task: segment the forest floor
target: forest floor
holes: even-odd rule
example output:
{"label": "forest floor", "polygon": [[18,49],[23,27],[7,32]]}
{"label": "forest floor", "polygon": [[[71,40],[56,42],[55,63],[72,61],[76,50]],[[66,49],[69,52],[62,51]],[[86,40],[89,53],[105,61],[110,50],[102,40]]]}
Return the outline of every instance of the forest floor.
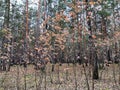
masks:
{"label": "forest floor", "polygon": [[[68,64],[64,64],[61,66],[60,67],[57,63],[55,66],[55,68],[54,72],[51,72],[52,65],[50,64],[49,63],[46,67],[46,72],[43,72],[39,70],[34,70],[34,69],[33,65],[29,65],[26,69],[22,66],[12,66],[10,71],[8,72],[0,72],[0,90],[89,90],[93,90],[94,87],[94,90],[120,90],[120,70],[117,64],[112,64],[108,67],[106,67],[103,69],[99,70],[99,80],[92,80],[91,67],[87,67],[83,68],[82,65],[78,65],[78,63],[75,67],[73,64],[70,64],[68,67]],[[88,81],[88,85],[87,83]],[[89,89],[88,88],[89,86]]]}

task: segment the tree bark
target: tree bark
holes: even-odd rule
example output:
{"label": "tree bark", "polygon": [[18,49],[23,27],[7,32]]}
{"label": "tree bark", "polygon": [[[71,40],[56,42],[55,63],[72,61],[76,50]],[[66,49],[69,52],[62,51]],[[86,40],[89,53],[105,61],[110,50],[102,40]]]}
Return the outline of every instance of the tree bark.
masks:
{"label": "tree bark", "polygon": [[5,27],[8,28],[9,28],[10,15],[10,0],[5,0],[6,7],[5,10],[4,23],[3,27],[4,25],[4,29]]}

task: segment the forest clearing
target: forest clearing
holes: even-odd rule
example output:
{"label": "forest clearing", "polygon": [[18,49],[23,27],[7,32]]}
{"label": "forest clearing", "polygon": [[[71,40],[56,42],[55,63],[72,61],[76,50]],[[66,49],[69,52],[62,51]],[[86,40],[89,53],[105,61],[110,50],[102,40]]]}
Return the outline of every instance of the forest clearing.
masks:
{"label": "forest clearing", "polygon": [[[92,90],[94,84],[94,90],[119,90],[120,88],[120,74],[119,76],[120,71],[118,65],[114,64],[115,65],[110,65],[108,68],[108,66],[103,69],[99,70],[99,80],[93,80],[92,77],[91,67],[85,67],[84,69],[82,65],[78,65],[74,66],[72,64],[68,65],[69,64],[64,64],[61,66],[58,65],[58,63],[55,67],[55,71],[53,73],[51,70],[52,67],[51,64],[49,64],[46,66],[46,70],[47,71],[43,72],[39,70],[36,71],[33,67],[32,65],[28,66],[27,70],[26,70],[21,66],[16,66],[12,67],[10,72],[1,72],[0,75],[0,90],[24,90],[25,88],[25,81],[26,83],[26,90],[88,90],[89,87],[90,89],[91,90]],[[87,81],[90,84],[88,85],[87,86]]]}

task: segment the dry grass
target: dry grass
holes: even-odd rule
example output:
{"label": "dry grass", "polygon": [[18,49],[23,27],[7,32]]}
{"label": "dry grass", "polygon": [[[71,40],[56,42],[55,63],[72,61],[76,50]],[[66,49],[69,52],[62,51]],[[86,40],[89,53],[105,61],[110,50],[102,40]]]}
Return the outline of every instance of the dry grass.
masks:
{"label": "dry grass", "polygon": [[[26,84],[27,90],[87,90],[86,80],[85,77],[85,73],[83,67],[79,65],[73,66],[71,63],[69,66],[66,64],[61,65],[63,66],[59,66],[58,63],[55,67],[55,71],[53,72],[51,72],[51,64],[48,64],[46,69],[46,73],[39,70],[36,71],[32,65],[29,65],[26,70],[21,66],[16,66],[12,67],[10,72],[0,72],[0,90],[26,90],[24,89],[25,85],[24,81],[26,78]],[[114,64],[109,67],[107,67],[103,70],[99,70],[99,74],[100,78],[99,80],[94,80],[94,90],[120,90],[119,77],[119,70],[118,65],[117,65]],[[92,76],[91,71],[91,67],[85,67],[90,88],[90,90],[92,90],[92,84],[93,84],[91,76]],[[115,77],[114,75],[115,73]]]}

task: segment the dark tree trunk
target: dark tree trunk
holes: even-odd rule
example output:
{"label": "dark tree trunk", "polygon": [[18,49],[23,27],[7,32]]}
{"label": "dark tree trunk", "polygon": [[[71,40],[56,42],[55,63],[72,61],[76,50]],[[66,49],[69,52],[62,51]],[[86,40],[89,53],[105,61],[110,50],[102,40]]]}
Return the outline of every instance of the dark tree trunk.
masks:
{"label": "dark tree trunk", "polygon": [[109,48],[107,56],[108,57],[108,61],[111,61],[112,59],[111,60],[112,50]]}
{"label": "dark tree trunk", "polygon": [[93,39],[94,38],[90,38],[90,45],[91,43],[90,48],[90,59],[93,67],[92,71],[93,73],[93,77],[91,78],[95,79],[99,79],[98,65],[98,61],[97,50],[95,49],[97,49],[94,44]]}
{"label": "dark tree trunk", "polygon": [[6,63],[4,59],[2,65],[3,69],[2,67],[3,71],[6,71]]}
{"label": "dark tree trunk", "polygon": [[52,64],[52,72],[54,72],[54,66],[56,65]]}
{"label": "dark tree trunk", "polygon": [[96,51],[95,54],[94,62],[93,71],[93,79],[99,79],[99,78],[98,65],[98,57]]}

